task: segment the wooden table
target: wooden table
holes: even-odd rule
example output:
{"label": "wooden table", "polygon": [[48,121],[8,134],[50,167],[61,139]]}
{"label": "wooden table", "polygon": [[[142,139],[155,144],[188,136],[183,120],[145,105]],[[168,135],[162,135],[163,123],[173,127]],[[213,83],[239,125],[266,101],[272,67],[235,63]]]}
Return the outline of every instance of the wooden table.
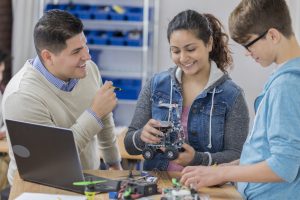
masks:
{"label": "wooden table", "polygon": [[[16,174],[13,185],[11,189],[9,200],[13,200],[14,199],[24,192],[46,193],[51,194],[63,194],[76,195],[76,193],[42,185],[34,183],[24,181],[20,178],[18,174]],[[240,195],[233,186],[226,185],[221,187],[202,188],[199,192],[202,194],[210,195],[209,196],[211,200],[240,200],[242,199]],[[97,170],[85,171],[98,176],[105,177],[113,179],[117,179],[127,175],[129,171],[119,171]],[[158,186],[161,188],[171,187],[171,177],[178,177],[178,173],[165,173],[159,173]],[[108,199],[108,193],[96,195],[95,200],[104,200]],[[151,199],[160,199],[160,195],[151,196]]]}
{"label": "wooden table", "polygon": [[6,139],[2,139],[1,141],[0,139],[0,152],[3,153],[8,153],[8,147],[7,140]]}

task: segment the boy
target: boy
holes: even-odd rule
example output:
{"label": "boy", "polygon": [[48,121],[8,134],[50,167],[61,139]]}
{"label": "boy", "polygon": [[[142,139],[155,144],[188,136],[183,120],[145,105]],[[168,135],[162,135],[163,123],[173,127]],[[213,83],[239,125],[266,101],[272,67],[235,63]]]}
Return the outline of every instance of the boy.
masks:
{"label": "boy", "polygon": [[287,6],[285,0],[242,0],[231,14],[229,20],[229,28],[231,37],[237,42],[245,47],[249,56],[250,56],[263,67],[267,67],[273,63],[277,64],[277,69],[270,77],[265,86],[263,91],[255,101],[255,108],[256,114],[253,127],[244,145],[239,165],[234,166],[237,162],[231,164],[226,166],[212,167],[186,167],[183,171],[183,176],[181,180],[185,185],[196,187],[210,186],[230,181],[238,182],[238,189],[245,199],[299,199],[300,193],[300,135],[299,131],[300,117],[300,97],[299,93],[300,89],[300,48],[293,33],[289,11]]}

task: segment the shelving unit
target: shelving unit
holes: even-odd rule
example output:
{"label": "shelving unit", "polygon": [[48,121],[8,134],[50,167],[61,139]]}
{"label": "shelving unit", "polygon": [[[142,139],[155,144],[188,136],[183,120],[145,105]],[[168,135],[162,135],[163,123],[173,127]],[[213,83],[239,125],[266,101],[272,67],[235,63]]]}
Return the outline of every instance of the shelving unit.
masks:
{"label": "shelving unit", "polygon": [[[120,87],[124,90],[116,93],[119,100],[118,105],[114,111],[114,118],[117,126],[127,126],[130,124],[135,108],[138,95],[147,78],[154,73],[154,66],[157,66],[157,55],[153,53],[157,51],[157,45],[159,2],[158,0],[70,0],[45,0],[45,8],[50,9],[55,8],[67,10],[82,20],[92,59],[99,67],[101,75],[103,80],[112,80],[116,86]],[[113,6],[117,6],[125,11],[125,13],[121,13]],[[109,13],[103,13],[101,9],[104,11]]]}

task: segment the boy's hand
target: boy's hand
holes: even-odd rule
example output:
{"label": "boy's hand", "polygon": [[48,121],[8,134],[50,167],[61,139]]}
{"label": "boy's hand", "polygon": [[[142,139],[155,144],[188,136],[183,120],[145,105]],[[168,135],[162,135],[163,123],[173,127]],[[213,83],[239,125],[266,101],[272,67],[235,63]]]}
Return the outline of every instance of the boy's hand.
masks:
{"label": "boy's hand", "polygon": [[191,186],[195,189],[197,190],[202,187],[213,186],[217,185],[222,184],[225,182],[223,177],[224,173],[223,169],[226,167],[205,166],[187,166],[189,167],[185,167],[182,171],[182,177],[180,181],[180,182],[186,186],[190,187]]}
{"label": "boy's hand", "polygon": [[238,159],[233,161],[232,162],[219,164],[219,166],[230,166],[239,165],[239,161],[241,160]]}

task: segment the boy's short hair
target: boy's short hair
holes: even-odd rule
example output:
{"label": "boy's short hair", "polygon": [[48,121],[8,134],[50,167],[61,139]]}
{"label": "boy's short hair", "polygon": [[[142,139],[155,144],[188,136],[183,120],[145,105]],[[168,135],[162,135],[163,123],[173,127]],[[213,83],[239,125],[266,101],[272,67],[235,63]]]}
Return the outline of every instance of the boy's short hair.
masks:
{"label": "boy's short hair", "polygon": [[294,34],[292,28],[291,19],[288,7],[285,0],[242,0],[236,8],[231,12],[229,19],[229,30],[231,38],[238,43],[242,44],[248,41],[250,37],[250,34],[255,34],[260,35],[266,31],[271,28],[275,28],[280,32],[287,38],[288,38]]}
{"label": "boy's short hair", "polygon": [[81,21],[77,18],[71,14],[66,11],[60,10],[55,10],[55,9],[47,12],[41,17],[35,26],[34,31],[34,44],[38,55],[40,56],[40,52],[44,49],[46,49],[53,53],[59,53],[66,48],[66,40],[67,40],[80,33],[83,31],[83,25]]}

